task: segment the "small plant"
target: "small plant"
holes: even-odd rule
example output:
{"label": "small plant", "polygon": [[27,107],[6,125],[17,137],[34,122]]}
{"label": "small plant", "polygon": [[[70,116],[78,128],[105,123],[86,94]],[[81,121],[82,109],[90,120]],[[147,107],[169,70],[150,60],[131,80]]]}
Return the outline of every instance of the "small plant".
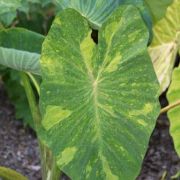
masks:
{"label": "small plant", "polygon": [[[40,148],[42,167],[42,180],[58,180],[61,175],[61,171],[67,174],[71,179],[94,180],[125,180],[131,180],[136,178],[140,170],[143,159],[146,152],[150,136],[154,128],[157,117],[161,113],[167,112],[171,122],[171,131],[178,155],[180,151],[179,130],[180,123],[178,118],[180,110],[180,74],[179,67],[173,70],[176,55],[180,52],[180,0],[165,0],[161,2],[146,0],[117,0],[113,1],[101,0],[82,1],[78,0],[56,0],[54,3],[57,13],[47,37],[25,29],[15,27],[6,29],[4,27],[0,29],[0,63],[5,66],[20,71],[20,78],[26,94],[33,120],[33,126],[37,134]],[[172,79],[171,84],[167,95],[170,105],[160,110],[158,96],[168,88]],[[24,4],[11,4],[16,9],[20,10]],[[172,18],[175,12],[177,19]],[[41,4],[40,0],[35,3]],[[168,68],[162,70],[163,66]],[[0,0],[0,5],[4,3]]]}

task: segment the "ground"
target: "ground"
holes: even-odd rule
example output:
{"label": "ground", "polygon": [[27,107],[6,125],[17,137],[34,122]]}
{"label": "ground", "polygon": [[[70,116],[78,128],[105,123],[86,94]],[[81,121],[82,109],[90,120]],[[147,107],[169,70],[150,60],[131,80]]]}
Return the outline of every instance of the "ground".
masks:
{"label": "ground", "polygon": [[[41,175],[40,172],[40,163],[39,156],[38,145],[35,134],[30,128],[24,127],[22,122],[19,120],[15,120],[15,114],[13,106],[9,101],[6,92],[5,92],[2,84],[0,84],[0,166],[6,166],[16,170],[20,172],[29,178],[29,180],[40,180]],[[176,174],[177,171],[180,170],[180,159],[175,151],[171,136],[169,134],[169,122],[166,114],[159,116],[155,129],[150,139],[149,145],[142,167],[138,180],[161,180],[163,176],[167,176],[163,179],[170,180],[172,175]],[[162,106],[164,106],[168,103],[163,95],[160,99]],[[64,177],[63,179],[69,179]]]}

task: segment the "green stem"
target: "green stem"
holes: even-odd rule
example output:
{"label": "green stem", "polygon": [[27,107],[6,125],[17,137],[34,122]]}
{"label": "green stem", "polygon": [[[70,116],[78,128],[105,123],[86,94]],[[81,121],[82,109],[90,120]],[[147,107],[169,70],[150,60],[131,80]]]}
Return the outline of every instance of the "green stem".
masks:
{"label": "green stem", "polygon": [[27,73],[34,85],[39,96],[40,96],[40,86],[36,79],[31,73],[27,72]]}
{"label": "green stem", "polygon": [[[54,160],[54,158],[50,150],[41,142],[39,138],[38,139],[38,144],[39,142],[41,160],[42,174],[42,180],[59,180],[60,175],[61,173],[58,169]],[[26,73],[21,72],[21,77],[28,101],[32,115],[34,123],[35,129],[36,130],[40,127],[41,123],[41,115],[40,113],[38,104],[37,104],[35,96],[31,85],[29,79],[27,74],[26,76]]]}
{"label": "green stem", "polygon": [[34,121],[35,129],[36,129],[40,126],[41,120],[41,113],[40,115],[38,104],[36,103],[36,99],[31,85],[28,77],[25,73],[22,72],[21,75],[21,79],[23,83],[23,84],[26,94],[30,108],[32,116]]}
{"label": "green stem", "polygon": [[176,102],[169,105],[161,109],[160,114],[162,114],[178,106],[180,106],[180,100],[176,101]]}
{"label": "green stem", "polygon": [[61,177],[62,173],[57,166],[55,157],[53,157],[53,160],[52,164],[53,164],[51,176],[50,180],[55,180],[53,179],[58,180],[59,180],[59,177]]}

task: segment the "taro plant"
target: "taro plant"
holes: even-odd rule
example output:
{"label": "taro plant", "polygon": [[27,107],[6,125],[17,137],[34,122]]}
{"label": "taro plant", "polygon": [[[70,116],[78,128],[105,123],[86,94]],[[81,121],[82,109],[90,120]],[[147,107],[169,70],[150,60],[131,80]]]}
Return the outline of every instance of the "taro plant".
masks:
{"label": "taro plant", "polygon": [[[174,140],[174,144],[177,151],[178,155],[180,155],[180,136],[179,134],[180,130],[179,113],[180,97],[179,99],[180,92],[179,85],[180,81],[179,70],[179,63],[175,69],[173,68],[177,57],[180,55],[180,13],[179,9],[180,5],[180,0],[174,0],[172,4],[169,6],[165,15],[153,28],[154,34],[154,38],[148,50],[151,56],[154,66],[160,85],[160,91],[163,92],[169,87],[167,94],[167,97],[170,105],[161,110],[161,114],[168,111],[168,115],[171,124],[170,129],[171,134]],[[176,18],[172,17],[176,16]],[[169,88],[170,82],[171,84]]]}
{"label": "taro plant", "polygon": [[[161,113],[167,112],[172,124],[171,131],[178,154],[179,152],[179,122],[178,118],[179,108],[179,67],[174,71],[171,85],[168,94],[170,105],[160,110],[158,97],[169,85],[176,54],[180,50],[179,27],[180,12],[179,8],[180,0],[158,2],[147,0],[117,0],[113,1],[95,0],[88,1],[72,0],[56,0],[57,15],[46,37],[22,28],[0,28],[0,63],[5,66],[20,71],[20,76],[29,104],[39,142],[42,165],[42,180],[56,180],[61,176],[61,172],[66,173],[71,179],[94,180],[119,180],[123,179],[131,180],[136,178],[139,172],[147,149],[150,136],[154,128],[157,117]],[[173,19],[174,13],[178,19]],[[162,66],[169,67],[162,70]],[[36,3],[42,3],[37,0]]]}

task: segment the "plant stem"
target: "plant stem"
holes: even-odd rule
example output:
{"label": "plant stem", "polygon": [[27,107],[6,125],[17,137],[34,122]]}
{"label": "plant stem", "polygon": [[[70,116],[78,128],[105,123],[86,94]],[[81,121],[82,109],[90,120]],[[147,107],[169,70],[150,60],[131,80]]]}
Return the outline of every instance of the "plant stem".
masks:
{"label": "plant stem", "polygon": [[[53,169],[52,173],[51,178],[50,180],[55,180],[53,179],[59,180],[59,179],[62,175],[62,173],[59,169],[56,163],[56,159],[57,158],[53,157],[53,164],[52,162],[53,166],[52,171]],[[55,174],[55,175],[54,176],[54,174]]]}
{"label": "plant stem", "polygon": [[43,154],[42,163],[44,164],[43,169],[44,167],[43,172],[46,172],[46,177],[43,178],[46,180],[59,180],[61,176],[61,172],[58,168],[56,164],[56,160],[54,156],[53,156],[51,151],[47,151],[47,149],[44,145],[42,148],[42,156]]}
{"label": "plant stem", "polygon": [[176,101],[176,102],[169,105],[161,109],[160,114],[162,114],[170,110],[171,109],[176,108],[174,107],[180,106],[180,100]]}
{"label": "plant stem", "polygon": [[[39,138],[38,137],[39,148],[40,146],[40,151],[42,175],[42,180],[59,180],[59,178],[61,174],[60,170],[57,169],[56,163],[54,160],[54,158],[50,150],[41,142]],[[35,129],[37,131],[41,124],[41,115],[39,109],[38,102],[37,104],[36,99],[31,85],[29,79],[27,74],[26,76],[26,73],[21,72],[21,77],[28,101],[32,115],[34,123]]]}
{"label": "plant stem", "polygon": [[25,73],[21,72],[21,78],[26,94],[30,108],[34,123],[35,129],[36,129],[40,126],[41,120],[41,116],[39,110],[38,104],[36,103],[36,99],[31,85],[28,77]]}
{"label": "plant stem", "polygon": [[34,85],[39,96],[40,96],[40,86],[37,81],[36,79],[31,73],[27,72],[27,73]]}

